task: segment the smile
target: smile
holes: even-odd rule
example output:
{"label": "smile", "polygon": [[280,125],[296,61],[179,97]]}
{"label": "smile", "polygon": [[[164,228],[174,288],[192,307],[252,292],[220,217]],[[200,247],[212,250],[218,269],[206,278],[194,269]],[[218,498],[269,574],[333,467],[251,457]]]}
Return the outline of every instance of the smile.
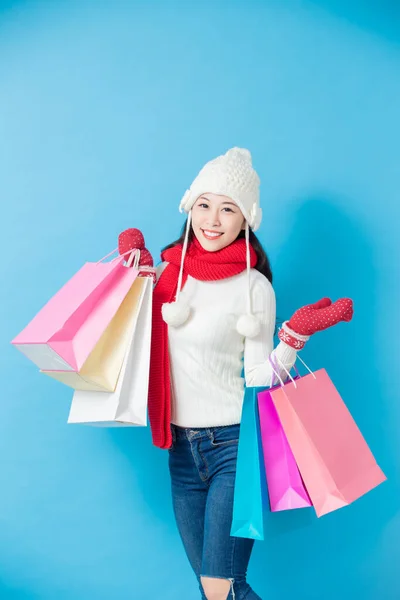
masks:
{"label": "smile", "polygon": [[202,232],[205,238],[210,240],[219,238],[223,233],[208,231],[210,230],[202,230]]}

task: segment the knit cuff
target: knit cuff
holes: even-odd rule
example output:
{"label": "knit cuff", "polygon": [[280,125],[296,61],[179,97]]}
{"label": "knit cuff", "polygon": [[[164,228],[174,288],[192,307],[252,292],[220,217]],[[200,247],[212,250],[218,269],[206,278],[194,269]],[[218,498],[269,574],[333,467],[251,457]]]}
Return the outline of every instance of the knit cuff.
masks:
{"label": "knit cuff", "polygon": [[304,348],[305,344],[310,338],[310,336],[301,335],[295,332],[287,325],[288,321],[285,321],[282,326],[278,333],[279,339],[296,350],[300,350]]}
{"label": "knit cuff", "polygon": [[153,279],[153,283],[156,283],[156,269],[153,267],[147,266],[143,266],[139,265],[138,269],[139,271],[138,276],[140,277],[151,276]]}

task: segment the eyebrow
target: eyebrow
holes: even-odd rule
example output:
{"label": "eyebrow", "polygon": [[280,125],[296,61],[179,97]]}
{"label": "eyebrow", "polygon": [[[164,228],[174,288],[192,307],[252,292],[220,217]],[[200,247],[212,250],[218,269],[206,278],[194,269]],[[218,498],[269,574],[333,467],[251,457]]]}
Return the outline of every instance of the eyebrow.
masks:
{"label": "eyebrow", "polygon": [[[226,204],[231,205],[237,207],[237,205],[233,202],[226,201],[222,202],[222,204]],[[210,202],[210,200],[204,196],[200,196],[200,198],[198,199],[202,199],[207,201]]]}

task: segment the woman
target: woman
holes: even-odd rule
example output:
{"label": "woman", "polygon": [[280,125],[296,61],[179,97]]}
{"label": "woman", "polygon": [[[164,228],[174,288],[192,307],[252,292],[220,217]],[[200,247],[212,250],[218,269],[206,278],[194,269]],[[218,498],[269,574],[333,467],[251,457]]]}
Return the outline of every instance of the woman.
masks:
{"label": "woman", "polygon": [[[271,270],[268,259],[254,232],[260,225],[262,213],[259,202],[259,179],[252,165],[250,151],[234,147],[204,166],[181,201],[180,210],[189,214],[181,237],[163,250],[154,291],[152,348],[150,374],[149,413],[154,445],[168,450],[173,506],[178,528],[188,558],[200,585],[201,597],[210,600],[261,600],[246,581],[246,572],[254,542],[250,539],[231,537],[234,485],[244,383],[248,386],[270,386],[273,376],[268,358],[271,354],[283,380],[296,360],[296,355],[312,334],[344,320],[349,322],[353,315],[352,300],[342,299],[332,304],[329,298],[302,308],[279,330],[280,343],[273,349],[276,312]],[[134,247],[128,230],[120,235],[120,253]]]}

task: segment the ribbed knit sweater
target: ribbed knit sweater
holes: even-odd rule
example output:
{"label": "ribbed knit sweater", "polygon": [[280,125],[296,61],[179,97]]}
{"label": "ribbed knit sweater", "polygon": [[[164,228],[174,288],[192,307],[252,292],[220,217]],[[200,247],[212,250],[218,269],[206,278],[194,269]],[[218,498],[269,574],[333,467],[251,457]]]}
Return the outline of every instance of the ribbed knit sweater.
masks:
{"label": "ribbed knit sweater", "polygon": [[[276,315],[276,303],[274,290],[269,281],[257,269],[250,269],[250,281],[253,313],[261,322],[260,334],[253,338],[245,338],[235,329],[239,316],[246,313],[246,296],[247,276],[246,271],[232,277],[216,281],[199,281],[189,276],[180,295],[191,306],[191,314],[187,322],[178,328],[168,327],[168,341],[170,361],[172,412],[171,422],[181,427],[208,427],[240,423],[244,389],[243,368],[246,386],[269,386],[275,378],[268,358],[272,354],[290,371],[296,359],[297,352],[282,341],[273,349],[273,339]],[[167,263],[163,262],[157,266],[157,282]],[[278,372],[284,380],[288,377],[281,367]]]}

